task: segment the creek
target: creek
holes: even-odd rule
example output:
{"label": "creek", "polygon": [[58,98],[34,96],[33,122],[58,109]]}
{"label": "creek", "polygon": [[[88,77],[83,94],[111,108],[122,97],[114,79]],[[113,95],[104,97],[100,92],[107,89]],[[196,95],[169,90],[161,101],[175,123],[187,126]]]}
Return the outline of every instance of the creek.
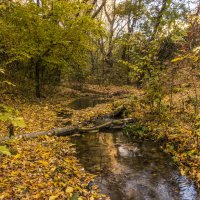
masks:
{"label": "creek", "polygon": [[168,155],[164,154],[154,142],[148,141],[135,140],[131,135],[122,131],[110,132],[89,133],[71,137],[71,141],[76,145],[77,152],[77,156],[87,171],[97,175],[95,182],[99,187],[102,193],[106,194],[111,197],[112,200],[199,200],[200,197],[192,181],[181,175],[177,167]]}
{"label": "creek", "polygon": [[[89,133],[71,136],[71,142],[75,144],[77,152],[77,156],[84,167],[87,171],[96,175],[95,184],[98,185],[101,192],[111,197],[112,200],[200,200],[200,196],[195,187],[194,183],[184,176],[181,176],[180,171],[169,155],[166,154],[161,151],[157,143],[149,140],[137,140],[130,134],[121,130],[114,130],[116,131],[98,132]],[[89,107],[93,107],[98,104],[103,103],[109,100],[87,97],[78,99],[71,103],[71,108],[76,109],[83,109]]]}
{"label": "creek", "polygon": [[98,97],[94,97],[88,96],[89,97],[84,97],[76,99],[68,105],[71,108],[75,110],[79,110],[84,109],[90,107],[94,107],[98,104],[102,104],[110,101],[110,99],[102,98]]}

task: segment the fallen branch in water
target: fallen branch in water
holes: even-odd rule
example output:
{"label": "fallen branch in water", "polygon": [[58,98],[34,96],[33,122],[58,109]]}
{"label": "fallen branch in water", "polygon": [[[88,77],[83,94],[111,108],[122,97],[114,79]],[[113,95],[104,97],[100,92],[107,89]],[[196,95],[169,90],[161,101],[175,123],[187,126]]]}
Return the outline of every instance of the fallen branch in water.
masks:
{"label": "fallen branch in water", "polygon": [[124,127],[127,123],[133,123],[135,120],[131,118],[124,118],[126,119],[113,120],[109,121],[97,126],[91,127],[87,128],[89,127],[83,127],[78,129],[78,132],[84,133],[82,132],[88,132],[96,130],[101,131],[99,130],[112,129],[120,129]]}
{"label": "fallen branch in water", "polygon": [[[29,133],[20,135],[13,137],[14,139],[27,138],[33,138],[41,136],[46,136],[44,135],[51,136],[68,136],[77,133],[84,133],[94,131],[99,131],[107,129],[120,129],[124,127],[127,123],[131,123],[135,122],[135,120],[131,118],[126,118],[124,119],[112,120],[104,123],[100,125],[92,127],[81,127],[79,126],[75,127],[71,126],[73,127],[56,128],[51,130],[38,132]],[[4,137],[6,138],[1,138],[0,141],[5,141],[11,139],[8,137]]]}
{"label": "fallen branch in water", "polygon": [[[28,138],[33,138],[41,136],[46,136],[44,135],[51,136],[68,136],[77,133],[84,133],[94,131],[99,131],[107,129],[122,129],[125,125],[126,123],[130,123],[135,121],[134,119],[130,118],[127,118],[123,119],[111,119],[99,125],[91,127],[86,127],[83,125],[88,123],[84,122],[83,124],[75,126],[69,126],[61,128],[56,128],[51,130],[38,132],[27,133],[19,135],[12,137],[13,139]],[[101,117],[103,118],[112,118],[121,117],[126,110],[126,109],[123,105],[118,107],[114,110],[114,111],[104,116]],[[0,138],[0,142],[10,140],[10,137],[2,137],[4,138]],[[92,121],[95,122],[95,120]]]}

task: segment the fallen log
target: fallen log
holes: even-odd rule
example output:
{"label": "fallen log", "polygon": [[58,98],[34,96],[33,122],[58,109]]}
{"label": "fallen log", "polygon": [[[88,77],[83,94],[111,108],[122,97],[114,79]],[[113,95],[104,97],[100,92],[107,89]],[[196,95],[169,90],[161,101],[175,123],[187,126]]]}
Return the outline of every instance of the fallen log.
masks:
{"label": "fallen log", "polygon": [[104,123],[100,125],[92,127],[82,127],[77,130],[81,133],[88,132],[96,130],[101,131],[101,130],[110,129],[115,129],[116,126],[117,129],[122,128],[128,123],[133,123],[135,120],[132,118],[126,118],[124,119],[112,120]]}
{"label": "fallen log", "polygon": [[79,128],[79,132],[89,132],[95,130],[102,130],[104,128],[108,128],[112,123],[112,121],[108,121],[110,122],[104,122],[106,123],[97,126],[91,127],[83,127]]}
{"label": "fallen log", "polygon": [[[116,129],[123,128],[127,123],[131,123],[135,122],[135,119],[130,118],[126,118],[124,119],[112,120],[104,123],[100,125],[92,127],[85,127],[81,126],[73,127],[75,126],[60,128],[56,128],[51,130],[38,132],[28,133],[20,135],[13,137],[13,139],[18,139],[23,138],[27,139],[29,138],[33,138],[41,136],[68,136],[77,133],[85,133],[93,131],[99,131],[107,129],[113,129],[118,128]],[[6,138],[0,138],[0,141],[5,141],[11,139],[8,137],[4,137]]]}

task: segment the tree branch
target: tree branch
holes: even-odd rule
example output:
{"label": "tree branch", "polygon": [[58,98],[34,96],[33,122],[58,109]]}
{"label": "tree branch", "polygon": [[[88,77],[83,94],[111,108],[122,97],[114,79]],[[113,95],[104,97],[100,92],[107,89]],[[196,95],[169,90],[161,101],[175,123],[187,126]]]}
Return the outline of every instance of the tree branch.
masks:
{"label": "tree branch", "polygon": [[101,4],[97,10],[93,13],[92,18],[94,18],[98,15],[105,5],[107,1],[108,0],[103,0],[102,4]]}

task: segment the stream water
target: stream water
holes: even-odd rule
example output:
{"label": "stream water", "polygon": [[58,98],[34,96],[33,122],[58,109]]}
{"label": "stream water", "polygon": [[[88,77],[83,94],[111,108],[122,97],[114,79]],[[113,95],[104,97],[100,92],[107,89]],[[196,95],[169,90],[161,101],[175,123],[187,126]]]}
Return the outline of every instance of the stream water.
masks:
{"label": "stream water", "polygon": [[82,163],[86,170],[97,175],[95,182],[103,193],[111,197],[112,200],[199,200],[200,196],[197,192],[193,183],[185,177],[181,176],[175,164],[166,154],[162,153],[157,145],[150,141],[139,141],[135,140],[128,134],[121,131],[112,132],[90,133],[71,137],[71,141],[76,145],[77,151],[77,155]]}
{"label": "stream water", "polygon": [[69,107],[75,110],[79,110],[84,109],[89,107],[93,107],[97,105],[98,104],[106,103],[107,102],[111,100],[107,99],[106,99],[94,97],[88,96],[89,97],[85,97],[79,98],[75,100],[69,104]]}

